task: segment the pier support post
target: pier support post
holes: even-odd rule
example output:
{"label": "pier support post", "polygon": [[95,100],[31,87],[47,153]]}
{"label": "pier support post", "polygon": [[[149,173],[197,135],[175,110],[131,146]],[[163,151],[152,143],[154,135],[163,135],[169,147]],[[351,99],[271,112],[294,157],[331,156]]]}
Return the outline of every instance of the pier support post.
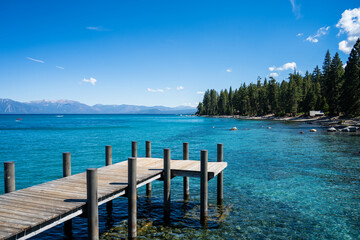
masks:
{"label": "pier support post", "polygon": [[88,239],[94,240],[98,240],[99,238],[99,230],[98,209],[98,182],[97,169],[95,168],[88,168],[86,172],[87,184],[87,206],[88,228]]}
{"label": "pier support post", "polygon": [[[112,146],[108,145],[106,146],[105,147],[105,162],[106,166],[112,165]],[[113,203],[114,202],[110,201],[106,203],[106,209],[108,214],[111,214],[112,212],[113,207]]]}
{"label": "pier support post", "polygon": [[8,161],[10,162],[4,162],[4,179],[5,189],[5,193],[9,193],[15,191],[15,163],[12,161]]}
{"label": "pier support post", "polygon": [[[151,141],[146,141],[146,156],[147,158],[151,158]],[[150,198],[152,194],[152,187],[151,183],[147,183],[149,184],[146,184],[146,196]]]}
{"label": "pier support post", "polygon": [[63,177],[66,177],[71,176],[71,153],[69,152],[64,152],[63,155]]}
{"label": "pier support post", "polygon": [[[64,152],[63,155],[63,177],[66,177],[71,176],[71,153],[69,152]],[[64,234],[69,238],[71,238],[72,234],[72,219],[68,220],[69,221],[64,222]]]}
{"label": "pier support post", "polygon": [[[183,195],[184,201],[188,201],[189,199],[189,177],[183,177]],[[189,144],[188,142],[184,142],[183,145],[183,160],[189,160]]]}
{"label": "pier support post", "polygon": [[112,165],[112,146],[108,145],[106,146],[105,147],[105,158],[106,166]]}
{"label": "pier support post", "polygon": [[208,154],[207,150],[201,150],[201,169],[200,190],[201,194],[200,205],[200,221],[203,226],[206,226],[207,222],[208,210]]}
{"label": "pier support post", "polygon": [[136,165],[137,159],[134,157],[128,159],[128,237],[129,239],[133,239],[137,237],[137,200],[136,181],[136,171],[137,163]]}
{"label": "pier support post", "polygon": [[137,155],[137,142],[136,141],[132,141],[132,157],[135,157],[136,159]]}
{"label": "pier support post", "polygon": [[171,156],[170,149],[164,149],[164,173],[164,219],[166,224],[168,224],[170,221],[170,205],[171,187],[171,173],[170,162]]}
{"label": "pier support post", "polygon": [[[223,171],[222,171],[218,174],[217,179],[217,203],[218,205],[222,205],[223,203]],[[217,162],[223,162],[223,144],[217,144]]]}

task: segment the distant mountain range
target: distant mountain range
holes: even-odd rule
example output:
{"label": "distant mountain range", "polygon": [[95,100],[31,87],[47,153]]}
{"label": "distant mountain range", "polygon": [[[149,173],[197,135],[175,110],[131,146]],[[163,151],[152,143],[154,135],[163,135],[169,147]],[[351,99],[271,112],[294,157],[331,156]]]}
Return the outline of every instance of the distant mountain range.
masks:
{"label": "distant mountain range", "polygon": [[0,114],[194,114],[196,111],[196,109],[192,107],[186,106],[171,107],[157,106],[150,107],[146,106],[128,105],[104,105],[98,104],[91,106],[76,101],[68,100],[63,100],[51,101],[47,100],[24,102],[20,102],[9,99],[0,99]]}

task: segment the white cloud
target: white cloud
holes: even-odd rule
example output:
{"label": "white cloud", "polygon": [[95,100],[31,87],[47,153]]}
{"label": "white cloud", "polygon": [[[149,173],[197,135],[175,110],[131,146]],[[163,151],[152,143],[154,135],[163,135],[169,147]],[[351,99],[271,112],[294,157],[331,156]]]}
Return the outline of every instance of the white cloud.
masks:
{"label": "white cloud", "polygon": [[279,75],[279,74],[275,72],[271,72],[273,73],[270,73],[270,77],[278,77]]}
{"label": "white cloud", "polygon": [[62,70],[64,70],[64,67],[58,66],[55,67]]}
{"label": "white cloud", "polygon": [[194,107],[198,107],[197,106],[198,103],[193,103],[187,102],[189,103],[183,103],[182,106]]}
{"label": "white cloud", "polygon": [[292,9],[293,13],[297,19],[301,18],[300,7],[301,6],[296,4],[296,0],[290,0],[291,6],[292,4]]}
{"label": "white cloud", "polygon": [[91,83],[92,85],[96,85],[94,84],[98,81],[94,78],[90,77],[90,79],[88,79],[84,78],[82,81],[82,82]]}
{"label": "white cloud", "polygon": [[44,63],[44,61],[37,59],[32,58],[30,57],[26,57],[27,59],[33,61],[41,63]]}
{"label": "white cloud", "polygon": [[197,91],[196,94],[201,95],[205,94],[204,93],[203,91]]}
{"label": "white cloud", "polygon": [[311,36],[310,36],[307,38],[305,39],[310,42],[317,43],[318,41],[319,40]]}
{"label": "white cloud", "polygon": [[162,89],[155,89],[147,88],[147,91],[150,92],[155,92],[153,93],[158,92],[162,93],[165,91]]}
{"label": "white cloud", "polygon": [[184,90],[184,87],[183,86],[179,86],[175,88],[178,90]]}
{"label": "white cloud", "polygon": [[95,26],[90,26],[86,27],[87,30],[98,31],[111,31],[108,29],[104,29],[103,27],[99,26],[93,27]]}
{"label": "white cloud", "polygon": [[322,27],[319,29],[318,29],[316,34],[312,36],[308,36],[306,40],[310,42],[317,43],[319,41],[318,38],[325,35],[329,32],[330,26],[326,26],[328,27]]}
{"label": "white cloud", "polygon": [[344,63],[343,66],[344,70],[346,68],[347,64],[348,63]]}
{"label": "white cloud", "polygon": [[229,73],[233,71],[232,70],[231,68],[227,68],[229,69],[225,69],[227,70],[225,71]]}
{"label": "white cloud", "polygon": [[342,34],[346,34],[347,35],[347,39],[340,42],[339,43],[339,50],[343,51],[343,52],[348,54],[357,40],[360,36],[360,8],[355,8],[351,10],[346,10],[342,13],[342,17],[341,18],[337,24],[336,27],[340,29],[338,36]]}
{"label": "white cloud", "polygon": [[299,37],[303,36],[303,33],[299,33],[295,36]]}
{"label": "white cloud", "polygon": [[283,66],[279,67],[276,68],[275,66],[271,67],[269,67],[269,70],[272,71],[276,70],[279,71],[290,70],[288,69],[295,70],[296,68],[296,63],[294,62],[288,62],[290,63],[285,63]]}
{"label": "white cloud", "polygon": [[168,91],[172,89],[170,87],[166,87],[167,92]]}

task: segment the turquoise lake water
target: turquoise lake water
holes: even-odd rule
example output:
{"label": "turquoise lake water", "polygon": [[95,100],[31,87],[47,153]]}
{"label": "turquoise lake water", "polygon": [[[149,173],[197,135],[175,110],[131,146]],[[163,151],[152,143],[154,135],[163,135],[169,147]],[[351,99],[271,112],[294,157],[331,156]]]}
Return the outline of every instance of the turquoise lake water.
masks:
{"label": "turquoise lake water", "polygon": [[[221,221],[217,216],[219,211],[216,207],[216,179],[209,181],[209,205],[210,219],[208,229],[201,228],[198,218],[200,195],[199,179],[190,179],[190,188],[191,200],[187,205],[182,200],[182,178],[173,178],[172,183],[172,205],[171,226],[163,227],[162,182],[158,181],[153,183],[153,197],[150,201],[146,199],[144,186],[139,190],[138,213],[139,222],[152,222],[152,226],[142,232],[140,238],[149,239],[345,239],[360,239],[360,135],[345,133],[330,133],[318,126],[301,123],[289,123],[270,121],[240,120],[167,115],[65,115],[61,118],[54,115],[0,115],[0,193],[4,194],[3,173],[3,161],[15,161],[17,190],[62,177],[62,152],[72,152],[72,174],[79,173],[90,167],[102,167],[105,161],[105,145],[113,145],[113,163],[127,159],[131,153],[131,141],[138,141],[138,156],[145,156],[145,141],[152,140],[152,157],[163,157],[163,148],[171,148],[171,159],[182,159],[182,142],[189,142],[190,159],[200,160],[200,150],[205,149],[209,151],[209,161],[216,161],[216,143],[224,143],[224,161],[229,162],[224,174],[224,202],[226,214]],[[108,215],[104,206],[100,206],[100,231],[104,239],[107,235],[103,235],[111,230],[113,239],[122,238],[127,235],[121,229],[125,226],[127,217],[127,198],[119,198],[114,201],[113,213]],[[73,220],[73,239],[87,239],[87,219],[77,218]],[[66,239],[60,225],[33,238],[34,239]],[[309,133],[310,128],[319,129],[316,133]],[[228,131],[235,125],[240,131]],[[306,134],[298,134],[301,130]],[[119,226],[118,230],[111,229]]]}

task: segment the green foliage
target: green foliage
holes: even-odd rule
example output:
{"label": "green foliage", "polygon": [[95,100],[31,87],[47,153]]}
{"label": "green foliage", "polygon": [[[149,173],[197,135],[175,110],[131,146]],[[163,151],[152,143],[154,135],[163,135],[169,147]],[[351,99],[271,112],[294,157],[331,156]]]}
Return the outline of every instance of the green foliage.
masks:
{"label": "green foliage", "polygon": [[317,65],[312,73],[306,72],[304,76],[297,72],[289,74],[288,81],[277,82],[272,76],[269,80],[265,78],[263,84],[259,76],[256,84],[251,83],[247,86],[244,82],[238,89],[221,90],[218,94],[215,89],[207,90],[204,95],[203,101],[199,103],[197,110],[197,114],[202,115],[231,115],[235,114],[242,115],[258,115],[275,114],[281,116],[288,114],[293,115],[300,113],[308,113],[312,110],[321,110],[330,115],[339,115],[342,113],[348,116],[360,116],[360,40],[358,40],[351,52],[345,70],[337,52],[332,59],[329,50],[326,54],[323,65],[322,71]]}

